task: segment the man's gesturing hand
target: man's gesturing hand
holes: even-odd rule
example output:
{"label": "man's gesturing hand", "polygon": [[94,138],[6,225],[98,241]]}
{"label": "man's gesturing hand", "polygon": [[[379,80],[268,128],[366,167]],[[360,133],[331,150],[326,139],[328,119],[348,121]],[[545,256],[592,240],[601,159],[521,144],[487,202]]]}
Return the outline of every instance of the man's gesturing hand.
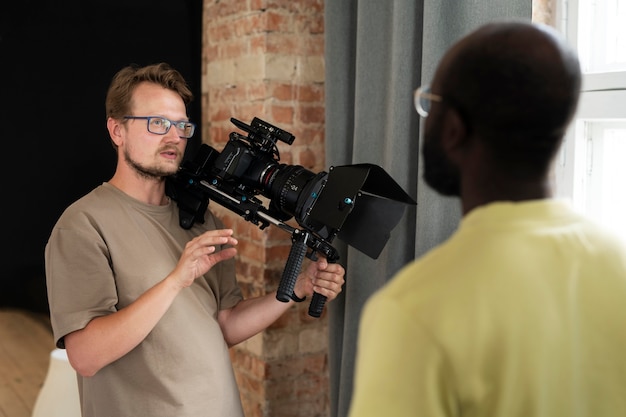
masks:
{"label": "man's gesturing hand", "polygon": [[[203,275],[219,262],[229,259],[235,256],[238,251],[233,246],[237,245],[238,241],[232,237],[233,230],[229,229],[221,229],[206,232],[189,241],[186,246],[172,275],[181,287],[187,287],[191,285],[195,279]],[[219,250],[217,247],[224,245],[232,246]]]}

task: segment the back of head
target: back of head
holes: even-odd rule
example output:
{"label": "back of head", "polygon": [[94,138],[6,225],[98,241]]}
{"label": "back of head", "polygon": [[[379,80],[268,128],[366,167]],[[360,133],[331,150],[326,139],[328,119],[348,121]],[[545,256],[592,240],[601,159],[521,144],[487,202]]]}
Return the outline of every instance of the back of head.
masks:
{"label": "back of head", "polygon": [[470,131],[485,142],[494,155],[494,159],[522,178],[544,176],[576,110],[581,82],[580,66],[576,54],[554,29],[546,26],[517,21],[488,23],[461,40],[450,49],[442,61],[441,94],[445,97],[453,97]]}
{"label": "back of head", "polygon": [[130,114],[130,110],[132,95],[136,87],[143,82],[151,82],[173,91],[180,95],[186,106],[190,103],[193,97],[192,93],[188,87],[186,82],[181,74],[166,63],[159,63],[141,67],[133,65],[122,68],[113,78],[108,90],[105,103],[106,107],[106,116],[111,118],[120,119]]}

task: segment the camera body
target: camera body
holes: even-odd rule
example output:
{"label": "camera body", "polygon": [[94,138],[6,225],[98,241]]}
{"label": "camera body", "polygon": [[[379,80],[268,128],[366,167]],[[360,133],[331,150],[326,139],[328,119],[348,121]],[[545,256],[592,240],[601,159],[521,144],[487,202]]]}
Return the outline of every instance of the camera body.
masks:
{"label": "camera body", "polygon": [[[309,215],[325,185],[328,173],[324,171],[316,174],[298,165],[281,164],[277,143],[281,141],[291,145],[295,137],[291,134],[255,117],[249,126],[234,118],[230,120],[238,127],[248,133],[247,137],[236,132],[230,132],[229,139],[221,153],[206,144],[202,144],[194,159],[183,163],[177,174],[169,178],[170,182],[168,194],[177,201],[181,210],[181,227],[190,228],[195,221],[202,222],[207,205],[201,200],[212,199],[241,215],[247,220],[264,227],[276,220],[280,223],[294,217],[299,225],[325,239],[331,239],[334,232],[312,219]],[[265,208],[257,197],[259,194],[269,199],[269,207]]]}
{"label": "camera body", "polygon": [[231,132],[228,143],[213,163],[212,174],[238,192],[244,197],[250,198],[256,195],[262,195],[270,200],[268,211],[269,215],[280,220],[286,220],[294,217],[299,224],[318,233],[322,227],[309,220],[308,214],[314,205],[317,197],[321,194],[328,174],[324,171],[316,174],[298,165],[281,164],[278,150],[276,144],[281,141],[291,145],[294,139],[293,135],[255,117],[249,127],[235,119],[231,119],[236,125],[249,133],[247,137],[235,132]]}

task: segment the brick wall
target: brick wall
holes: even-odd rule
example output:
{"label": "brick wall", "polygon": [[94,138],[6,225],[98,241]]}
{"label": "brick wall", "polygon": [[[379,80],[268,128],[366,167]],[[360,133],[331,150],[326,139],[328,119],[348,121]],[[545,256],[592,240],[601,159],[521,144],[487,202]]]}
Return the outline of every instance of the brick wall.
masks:
{"label": "brick wall", "polygon": [[[202,140],[221,151],[231,131],[238,130],[230,122],[231,116],[248,123],[256,116],[294,134],[296,138],[292,145],[278,144],[282,163],[301,166],[316,173],[324,169],[324,29],[322,0],[204,0],[202,109],[203,125]],[[327,353],[328,345],[326,316],[316,320],[307,315],[308,301],[295,306],[268,330],[231,349],[231,353],[247,417],[329,416]],[[233,228],[239,241],[237,277],[246,298],[275,291],[291,246],[289,234],[273,226],[263,230],[212,202],[210,207],[228,226]]]}
{"label": "brick wall", "polygon": [[532,0],[532,21],[549,25],[553,26],[557,25],[555,20],[556,16],[555,10],[556,8],[556,0]]}

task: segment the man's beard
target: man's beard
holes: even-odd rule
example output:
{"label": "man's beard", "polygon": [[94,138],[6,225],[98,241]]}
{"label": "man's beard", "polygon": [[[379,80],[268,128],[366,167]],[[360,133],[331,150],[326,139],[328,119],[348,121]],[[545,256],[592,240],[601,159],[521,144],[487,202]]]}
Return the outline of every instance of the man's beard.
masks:
{"label": "man's beard", "polygon": [[139,163],[133,160],[129,153],[126,151],[124,154],[125,159],[129,166],[137,173],[141,176],[147,179],[151,179],[160,180],[177,172],[177,168],[169,167],[165,169],[158,167],[151,167],[143,166]]}
{"label": "man's beard", "polygon": [[424,167],[423,177],[426,183],[433,189],[439,193],[446,196],[460,196],[460,175],[458,170],[446,156],[442,148],[440,139],[438,134],[441,130],[438,123],[434,121],[434,126],[427,132],[425,132],[422,151]]}

